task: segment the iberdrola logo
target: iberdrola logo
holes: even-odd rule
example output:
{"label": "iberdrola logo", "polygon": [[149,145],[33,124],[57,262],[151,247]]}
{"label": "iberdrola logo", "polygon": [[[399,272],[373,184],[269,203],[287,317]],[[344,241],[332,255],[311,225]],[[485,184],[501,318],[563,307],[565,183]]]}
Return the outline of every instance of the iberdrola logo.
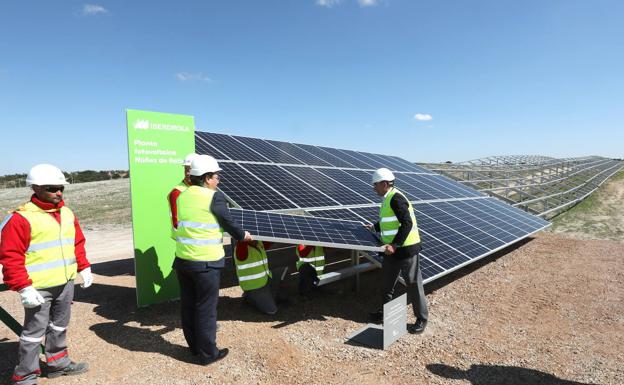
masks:
{"label": "iberdrola logo", "polygon": [[149,121],[144,119],[139,119],[135,122],[134,127],[136,129],[149,129],[150,125]]}

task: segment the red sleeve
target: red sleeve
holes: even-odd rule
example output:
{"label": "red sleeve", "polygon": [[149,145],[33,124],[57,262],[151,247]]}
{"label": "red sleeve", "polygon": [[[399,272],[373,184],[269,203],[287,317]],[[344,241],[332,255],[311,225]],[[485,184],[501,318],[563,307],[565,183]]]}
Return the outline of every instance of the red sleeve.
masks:
{"label": "red sleeve", "polygon": [[85,242],[85,238],[80,226],[77,218],[76,217],[74,222],[75,230],[75,253],[77,264],[77,271],[79,272],[91,266],[86,257]]}
{"label": "red sleeve", "polygon": [[30,226],[27,220],[19,214],[12,214],[12,216],[2,229],[0,241],[0,263],[3,268],[3,279],[5,284],[12,290],[18,291],[28,286],[32,285],[32,281],[29,277],[25,265],[25,254],[30,244]]}
{"label": "red sleeve", "polygon": [[312,246],[301,245],[301,243],[298,247],[299,254],[300,256],[305,258],[306,257],[309,255],[313,248]]}
{"label": "red sleeve", "polygon": [[180,190],[174,188],[170,193],[168,197],[170,208],[171,213],[172,225],[175,228],[177,228],[177,199],[181,192]]}
{"label": "red sleeve", "polygon": [[236,257],[239,261],[243,261],[247,259],[248,255],[248,243],[246,242],[237,242],[235,249]]}

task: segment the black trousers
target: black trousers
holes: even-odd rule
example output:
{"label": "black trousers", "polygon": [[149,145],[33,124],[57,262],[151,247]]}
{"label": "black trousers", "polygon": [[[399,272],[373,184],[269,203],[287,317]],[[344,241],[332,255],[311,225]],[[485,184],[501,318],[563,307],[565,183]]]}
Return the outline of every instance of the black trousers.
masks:
{"label": "black trousers", "polygon": [[180,286],[181,306],[181,318],[184,335],[188,345],[192,352],[199,355],[201,361],[210,361],[218,356],[218,349],[216,343],[217,306],[219,297],[220,277],[220,268],[206,268],[205,270],[195,271],[190,271],[183,269],[176,269]]}
{"label": "black trousers", "polygon": [[412,302],[414,314],[417,319],[428,320],[428,312],[421,271],[420,268],[420,258],[417,251],[415,255],[402,259],[397,259],[392,256],[384,256],[382,265],[383,273],[383,302],[384,304],[392,300],[396,284],[400,274],[407,285],[408,302]]}

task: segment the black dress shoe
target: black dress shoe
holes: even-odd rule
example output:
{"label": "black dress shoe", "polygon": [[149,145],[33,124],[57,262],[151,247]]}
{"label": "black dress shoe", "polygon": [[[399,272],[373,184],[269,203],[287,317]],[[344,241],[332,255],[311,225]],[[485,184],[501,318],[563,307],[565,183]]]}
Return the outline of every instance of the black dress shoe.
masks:
{"label": "black dress shoe", "polygon": [[219,349],[217,356],[211,359],[206,360],[202,360],[201,364],[205,366],[205,365],[209,365],[224,358],[228,355],[229,351],[228,347],[223,349]]}
{"label": "black dress shoe", "polygon": [[370,323],[377,324],[382,324],[383,322],[383,311],[381,310],[379,310],[368,314],[368,320]]}
{"label": "black dress shoe", "polygon": [[412,334],[418,334],[423,333],[425,329],[427,324],[427,320],[418,319],[415,324],[409,326],[408,328],[408,332]]}

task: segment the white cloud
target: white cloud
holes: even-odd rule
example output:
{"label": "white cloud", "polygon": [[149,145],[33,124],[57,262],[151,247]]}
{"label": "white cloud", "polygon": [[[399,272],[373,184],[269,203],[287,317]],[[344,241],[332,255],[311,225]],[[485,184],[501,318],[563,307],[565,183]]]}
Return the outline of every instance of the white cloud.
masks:
{"label": "white cloud", "polygon": [[371,6],[375,6],[379,4],[379,0],[358,0],[359,5],[363,7]]}
{"label": "white cloud", "polygon": [[212,79],[208,77],[201,73],[180,72],[175,74],[175,78],[180,81],[193,81],[208,82],[212,82]]}
{"label": "white cloud", "polygon": [[414,115],[414,119],[418,121],[429,121],[433,120],[433,117],[429,114],[418,113]]}
{"label": "white cloud", "polygon": [[100,14],[108,14],[109,12],[107,9],[100,5],[90,4],[86,4],[83,6],[82,15],[84,16],[88,16]]}
{"label": "white cloud", "polygon": [[335,5],[339,4],[341,1],[342,0],[316,0],[316,4],[321,6],[328,7],[332,7]]}

